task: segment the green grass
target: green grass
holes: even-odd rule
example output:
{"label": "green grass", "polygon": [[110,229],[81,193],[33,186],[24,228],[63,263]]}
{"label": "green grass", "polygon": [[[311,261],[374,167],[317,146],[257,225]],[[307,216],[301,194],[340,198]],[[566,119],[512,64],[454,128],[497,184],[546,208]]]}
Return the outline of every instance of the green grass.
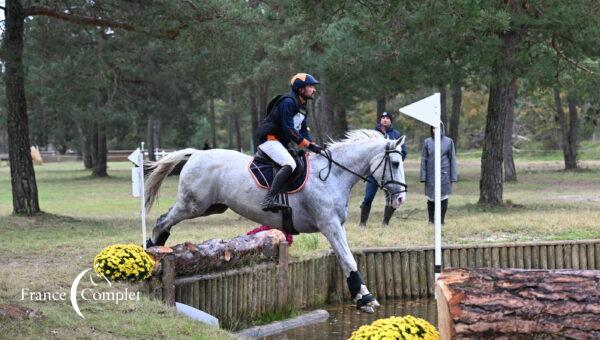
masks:
{"label": "green grass", "polygon": [[[0,255],[4,260],[0,270],[0,303],[17,303],[41,310],[46,318],[40,322],[0,320],[0,335],[8,338],[77,337],[130,338],[169,337],[228,338],[231,334],[204,326],[177,314],[170,308],[144,298],[140,301],[116,305],[112,304],[82,303],[81,308],[86,320],[80,319],[72,310],[68,301],[36,302],[19,300],[21,289],[52,291],[69,291],[71,283],[77,274],[90,267],[94,256],[104,247],[117,243],[141,243],[139,215],[139,199],[131,197],[130,171],[128,163],[109,163],[109,178],[95,179],[78,163],[53,163],[36,167],[40,204],[45,213],[32,218],[11,216],[12,206],[9,169],[6,165],[0,168]],[[502,207],[482,207],[476,204],[479,196],[479,160],[472,158],[459,158],[459,181],[452,196],[443,236],[444,244],[459,244],[600,238],[600,160],[586,159],[580,163],[586,169],[573,172],[562,171],[562,160],[517,159],[518,182],[504,185],[504,199],[511,202]],[[405,205],[394,215],[389,228],[379,228],[383,213],[383,195],[379,193],[374,203],[367,230],[358,228],[359,209],[364,187],[361,183],[352,192],[346,226],[349,243],[353,247],[433,245],[433,227],[426,222],[426,204],[418,178],[418,162],[409,155],[406,170],[409,193]],[[173,228],[169,244],[189,241],[199,242],[212,238],[230,238],[244,233],[258,225],[230,212],[183,222]],[[331,248],[322,234],[295,236],[290,255],[296,259],[318,256]],[[177,178],[169,177],[162,190],[159,205],[154,207],[148,218],[148,232],[152,230],[153,221],[173,203],[177,187]],[[266,322],[281,315],[264,317],[256,322]],[[131,289],[139,289],[135,284],[120,284]]]}

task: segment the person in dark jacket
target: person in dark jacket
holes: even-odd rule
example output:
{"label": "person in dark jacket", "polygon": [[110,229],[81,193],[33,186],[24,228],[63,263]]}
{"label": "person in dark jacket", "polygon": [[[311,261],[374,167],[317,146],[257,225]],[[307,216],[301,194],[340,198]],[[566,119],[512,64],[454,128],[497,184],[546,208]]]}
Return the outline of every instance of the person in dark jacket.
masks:
{"label": "person in dark jacket", "polygon": [[265,153],[275,162],[282,167],[277,173],[262,203],[262,210],[276,212],[285,207],[276,202],[277,195],[283,191],[286,182],[296,167],[296,163],[286,148],[291,141],[318,154],[322,149],[319,145],[313,142],[308,130],[306,120],[307,114],[306,105],[307,101],[313,99],[316,93],[315,85],[320,84],[314,77],[306,73],[298,73],[291,78],[290,83],[291,92],[274,98],[274,102],[270,103],[271,110],[257,128],[258,148]]}
{"label": "person in dark jacket", "polygon": [[[370,175],[366,184],[364,199],[360,207],[361,209],[361,213],[359,227],[365,227],[370,213],[372,202],[377,192],[378,188],[377,181]],[[376,125],[375,129],[381,133],[387,138],[392,139],[399,139],[402,135],[392,126],[392,116],[389,112],[384,112],[379,116],[379,121]],[[382,222],[382,226],[387,226],[395,209],[390,206],[386,206],[384,212],[384,217]],[[401,152],[403,161],[406,157],[406,148],[403,144]]]}
{"label": "person in dark jacket", "polygon": [[[444,224],[446,211],[448,206],[448,200],[449,196],[452,192],[452,184],[458,180],[457,169],[454,141],[445,135],[444,125],[442,123],[440,132],[441,140],[441,224]],[[424,140],[422,152],[420,172],[420,182],[424,183],[424,191],[427,198],[428,217],[429,223],[434,223],[434,204],[435,184],[434,175],[435,177],[434,152],[435,148],[434,139],[434,128],[431,126],[431,137]]]}

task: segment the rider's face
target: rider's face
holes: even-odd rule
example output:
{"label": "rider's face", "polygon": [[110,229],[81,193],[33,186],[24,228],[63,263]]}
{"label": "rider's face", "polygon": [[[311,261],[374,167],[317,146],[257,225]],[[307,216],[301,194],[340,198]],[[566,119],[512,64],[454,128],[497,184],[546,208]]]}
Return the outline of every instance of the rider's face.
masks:
{"label": "rider's face", "polygon": [[313,99],[316,94],[317,91],[315,86],[313,85],[308,85],[302,88],[302,94],[304,98],[309,99]]}
{"label": "rider's face", "polygon": [[387,128],[388,127],[391,125],[391,119],[388,117],[382,117],[380,120],[380,125],[381,125]]}

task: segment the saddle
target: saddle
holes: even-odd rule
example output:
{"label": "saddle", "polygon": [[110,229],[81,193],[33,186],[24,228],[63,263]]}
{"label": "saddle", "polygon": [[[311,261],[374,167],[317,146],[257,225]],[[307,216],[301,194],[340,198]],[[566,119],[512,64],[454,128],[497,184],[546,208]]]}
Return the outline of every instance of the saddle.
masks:
{"label": "saddle", "polygon": [[[289,205],[289,201],[288,194],[297,193],[303,189],[308,177],[310,167],[308,154],[301,150],[297,152],[292,150],[288,150],[296,162],[296,167],[286,184],[286,192],[278,196],[279,202],[287,207],[281,210],[283,231],[292,235],[298,235],[298,231],[294,228],[292,216],[292,209]],[[272,183],[275,174],[282,167],[275,162],[265,153],[262,150],[258,149],[254,157],[248,165],[248,169],[257,186],[261,188],[268,189]]]}
{"label": "saddle", "polygon": [[[259,148],[248,166],[248,169],[257,186],[264,189],[269,189],[276,173],[282,167],[275,162],[265,153],[261,150]],[[303,189],[309,174],[309,161],[308,154],[301,150],[297,152],[293,150],[288,150],[296,162],[296,167],[286,184],[286,192],[289,194],[297,193]]]}

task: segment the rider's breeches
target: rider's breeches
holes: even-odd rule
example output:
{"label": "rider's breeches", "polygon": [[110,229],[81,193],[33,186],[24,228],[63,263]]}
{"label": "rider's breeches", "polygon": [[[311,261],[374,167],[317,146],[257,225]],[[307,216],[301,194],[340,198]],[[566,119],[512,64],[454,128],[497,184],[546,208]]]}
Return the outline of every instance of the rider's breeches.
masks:
{"label": "rider's breeches", "polygon": [[267,154],[273,161],[277,163],[281,166],[289,165],[292,169],[293,172],[296,167],[295,161],[287,150],[279,141],[275,140],[266,141],[259,145],[258,148]]}
{"label": "rider's breeches", "polygon": [[372,203],[377,192],[378,188],[375,178],[371,176],[369,176],[365,188],[365,194],[364,199],[361,205],[362,206],[370,206]]}

